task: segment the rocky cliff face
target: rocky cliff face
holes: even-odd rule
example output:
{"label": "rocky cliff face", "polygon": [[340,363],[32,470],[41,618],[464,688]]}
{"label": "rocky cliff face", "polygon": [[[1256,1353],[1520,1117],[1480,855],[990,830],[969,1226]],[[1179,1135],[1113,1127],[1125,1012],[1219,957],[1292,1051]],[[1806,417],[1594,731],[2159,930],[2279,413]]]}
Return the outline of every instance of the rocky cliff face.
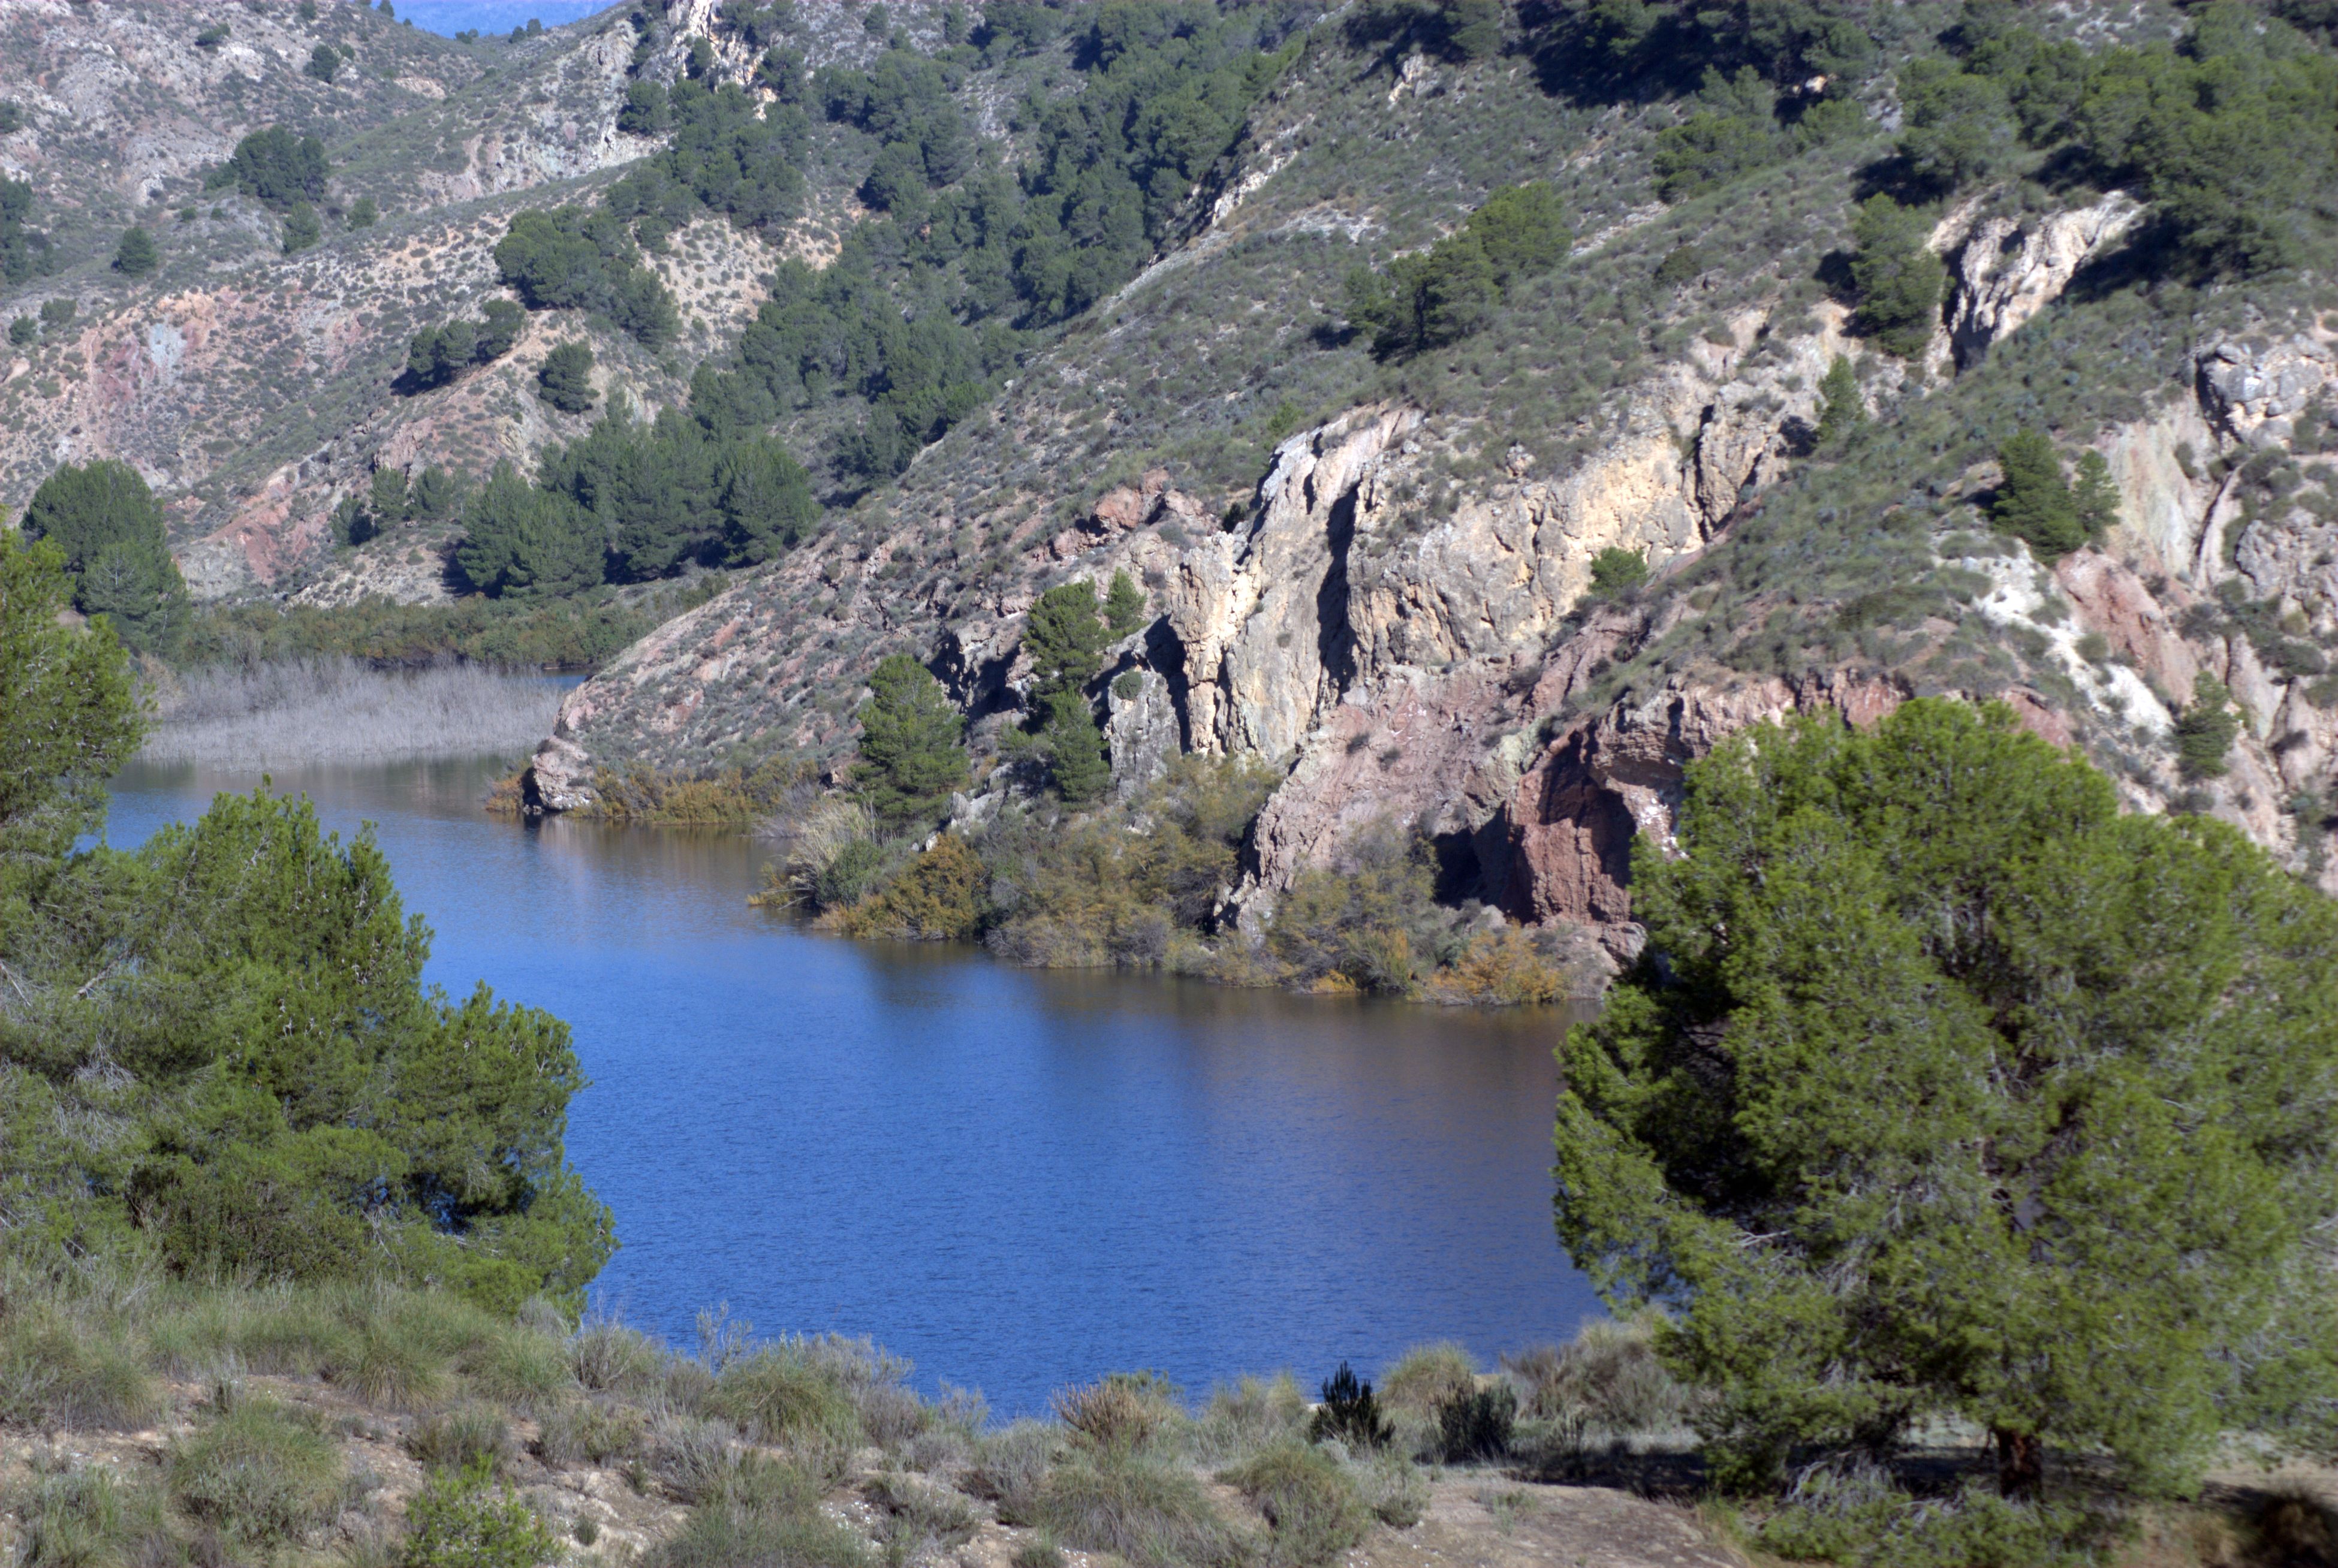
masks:
{"label": "rocky cliff face", "polygon": [[[2333,389],[2326,334],[2201,345],[2188,377],[2151,389],[2151,412],[2100,437],[2120,489],[2121,524],[2108,542],[2043,572],[2019,545],[1952,562],[1973,585],[1962,622],[2025,652],[2029,677],[1976,686],[1936,651],[1783,676],[1695,662],[1615,700],[1597,699],[1598,675],[1695,618],[1695,604],[1665,585],[1797,462],[1815,417],[1815,386],[1846,342],[1841,309],[1823,302],[1783,333],[1775,306],[1744,309],[1633,387],[1598,444],[1562,475],[1540,476],[1521,451],[1488,481],[1451,478],[1452,426],[1401,402],[1365,406],[1281,444],[1253,494],[1222,523],[1159,472],[1106,495],[1065,532],[1027,535],[1012,582],[965,592],[944,579],[916,603],[888,593],[888,548],[857,559],[832,541],[673,624],[570,698],[544,771],[575,799],[581,757],[669,757],[710,724],[734,742],[755,732],[746,716],[780,709],[786,740],[813,750],[846,741],[859,671],[889,638],[938,622],[935,664],[977,714],[1013,707],[1020,613],[1050,580],[1128,572],[1147,587],[1153,622],[1117,649],[1100,683],[1116,770],[1125,782],[1157,771],[1166,749],[1258,758],[1284,775],[1255,827],[1241,905],[1270,913],[1276,891],[1369,823],[1393,818],[1435,838],[1448,870],[1515,920],[1588,926],[1619,960],[1637,949],[1628,893],[1631,845],[1644,832],[1666,841],[1685,766],[1746,725],[1803,713],[1867,724],[1920,691],[2004,701],[2038,734],[2114,759],[2131,805],[2157,811],[2185,795],[2285,854],[2300,855],[2295,799],[2327,782],[2334,693],[2271,672],[2246,634],[2208,626],[2216,584],[2237,578],[2321,639],[2334,631],[2327,525],[2304,508],[2242,511],[2246,458],[2289,446]],[[1935,345],[1909,380],[1870,365],[1871,396],[1909,402],[1935,395],[2042,312],[2136,222],[2136,205],[2116,193],[2088,208],[2028,218],[1964,215],[1935,237],[1951,264],[1951,294]],[[2248,723],[2227,775],[2201,785],[2178,778],[2168,743],[2175,715],[2202,670],[2229,683]],[[1611,545],[1645,552],[1657,581],[1632,604],[1586,604],[1590,559]],[[806,622],[778,612],[787,599],[818,608]]]}

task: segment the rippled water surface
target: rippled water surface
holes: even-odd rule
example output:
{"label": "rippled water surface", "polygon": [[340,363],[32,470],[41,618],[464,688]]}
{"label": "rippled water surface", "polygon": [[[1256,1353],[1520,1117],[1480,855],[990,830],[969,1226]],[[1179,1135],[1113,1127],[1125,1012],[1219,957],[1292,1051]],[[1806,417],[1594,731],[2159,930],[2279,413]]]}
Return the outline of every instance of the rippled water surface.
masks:
{"label": "rippled water surface", "polygon": [[[1493,1015],[1282,995],[1144,977],[1017,971],[967,949],[859,945],[809,934],[745,906],[763,858],[738,836],[496,819],[479,812],[486,766],[438,765],[274,776],[274,789],[309,792],[330,828],[375,821],[407,903],[435,929],[430,979],[459,994],[477,981],[567,1019],[593,1084],[572,1107],[570,1157],[614,1211],[622,1249],[595,1288],[606,1308],[686,1344],[699,1308],[721,1301],[761,1332],[833,1330],[870,1336],[917,1362],[918,1384],[979,1387],[1001,1414],[1037,1410],[1052,1388],[1115,1369],[1155,1367],[1194,1391],[1238,1373],[1291,1367],[1311,1382],[1344,1357],[1368,1371],[1423,1338],[1456,1338],[1481,1356],[1569,1333],[1597,1304],[1556,1247],[1549,1221],[1549,1130],[1560,1014]],[[258,778],[135,767],[117,785],[108,836],[123,846]]]}

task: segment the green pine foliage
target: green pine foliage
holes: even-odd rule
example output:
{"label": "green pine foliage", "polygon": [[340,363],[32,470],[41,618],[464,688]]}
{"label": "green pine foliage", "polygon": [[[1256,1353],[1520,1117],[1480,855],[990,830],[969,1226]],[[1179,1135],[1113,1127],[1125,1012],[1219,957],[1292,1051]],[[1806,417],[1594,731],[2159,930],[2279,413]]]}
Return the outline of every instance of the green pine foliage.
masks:
{"label": "green pine foliage", "polygon": [[2198,780],[2221,777],[2228,771],[2230,750],[2239,733],[2240,722],[2231,705],[2229,691],[2205,671],[2197,672],[2191,699],[2177,716],[2173,730],[2180,771],[2186,779]]}
{"label": "green pine foliage", "polygon": [[[55,623],[66,583],[62,548],[0,534],[0,946],[10,965],[11,1005],[0,1033],[0,1129],[13,1151],[1,1250],[41,1274],[104,1250],[193,1275],[313,1279],[375,1276],[435,1280],[506,1312],[538,1293],[574,1307],[612,1249],[608,1215],[566,1166],[561,1142],[567,1101],[583,1082],[564,1026],[547,1014],[498,1004],[482,988],[458,1004],[422,985],[427,930],[406,916],[369,832],[347,844],[322,832],[307,801],[222,795],[198,822],[162,828],[138,851],[73,848],[103,812],[103,782],[137,743],[125,659],[111,640]],[[267,1483],[198,1458],[229,1439],[229,1418],[189,1439],[172,1478],[194,1505],[212,1485]],[[236,1428],[235,1443],[260,1444],[271,1434]]]}
{"label": "green pine foliage", "polygon": [[537,397],[560,412],[574,414],[588,411],[596,400],[590,379],[594,359],[590,347],[583,341],[572,340],[556,345],[546,355],[537,375]]}
{"label": "green pine foliage", "polygon": [[1709,192],[1826,142],[1863,133],[1869,123],[1857,99],[1831,91],[1812,98],[1799,89],[1782,93],[1752,64],[1744,64],[1732,76],[1708,66],[1697,96],[1697,109],[1685,119],[1658,132],[1653,155],[1659,196],[1667,202],[1681,202]]}
{"label": "green pine foliage", "polygon": [[1699,1425],[1724,1485],[1773,1478],[1787,1458],[1885,1452],[1915,1425],[1952,1417],[1996,1435],[2011,1489],[2035,1489],[2045,1446],[2099,1453],[2137,1490],[2184,1493],[2229,1427],[2311,1420],[2338,1391],[2338,1333],[2326,1292],[2305,1287],[2338,1206],[2331,1122],[2315,1109],[2338,1089],[2338,909],[2222,822],[2123,814],[2109,779],[2019,728],[2009,710],[1923,699],[1863,731],[1818,719],[1746,731],[1689,769],[1676,853],[1635,855],[1634,913],[1649,933],[1643,960],[1611,990],[1603,1017],[1568,1034],[1557,1130],[1559,1236],[1616,1308],[1663,1301],[1662,1359],[1706,1391]]}
{"label": "green pine foliage", "polygon": [[484,1456],[461,1468],[442,1468],[431,1475],[408,1505],[408,1532],[399,1560],[402,1568],[531,1568],[563,1558],[562,1547],[543,1518],[524,1499],[496,1485],[492,1462]]}
{"label": "green pine foliage", "polygon": [[2072,488],[2072,497],[2079,527],[2089,541],[2099,541],[2118,521],[2119,496],[2107,459],[2101,452],[2091,447],[2081,453],[2077,464],[2077,477]]}
{"label": "green pine foliage", "polygon": [[1847,357],[1836,355],[1820,386],[1821,407],[1813,435],[1813,444],[1820,451],[1833,448],[1869,419],[1855,370]]}
{"label": "green pine foliage", "polygon": [[1858,294],[1857,329],[1871,337],[1881,349],[1904,358],[1920,354],[1938,323],[1948,275],[1940,259],[1926,247],[1931,220],[1920,210],[1903,208],[1887,193],[1878,192],[1857,207],[1852,233],[1854,248],[1849,270]]}
{"label": "green pine foliage", "polygon": [[662,242],[663,234],[705,211],[726,215],[742,229],[769,231],[791,220],[801,210],[805,187],[802,166],[810,139],[810,123],[801,109],[787,103],[761,106],[756,97],[732,83],[711,89],[696,80],[683,80],[665,95],[643,83],[629,90],[626,127],[672,124],[670,145],[637,166],[606,192],[605,210],[624,220],[637,220],[644,242]]}
{"label": "green pine foliage", "polygon": [[456,552],[456,562],[475,588],[496,597],[542,598],[575,594],[604,582],[607,537],[599,519],[564,493],[529,485],[507,463],[500,464],[467,509],[465,540]]}
{"label": "green pine foliage", "polygon": [[372,196],[359,196],[348,209],[345,220],[347,228],[353,230],[369,228],[378,222],[379,213],[378,205]]}
{"label": "green pine foliage", "polygon": [[1596,553],[1589,564],[1588,594],[1599,598],[1615,598],[1633,593],[1645,583],[1651,573],[1645,551],[1608,545]]}
{"label": "green pine foliage", "polygon": [[1382,358],[1400,358],[1455,342],[1484,327],[1513,282],[1549,272],[1563,260],[1573,240],[1557,192],[1547,181],[1496,190],[1459,231],[1421,253],[1398,258],[1381,273],[1356,268],[1346,279],[1344,303],[1350,325],[1371,335],[1373,351]]}
{"label": "green pine foliage", "polygon": [[322,142],[315,136],[298,136],[282,125],[272,125],[243,137],[221,172],[220,182],[234,185],[244,193],[281,212],[296,202],[319,203],[325,200],[330,171]]}
{"label": "green pine foliage", "polygon": [[525,310],[510,299],[494,299],[483,307],[482,318],[476,322],[460,319],[419,330],[410,338],[403,378],[409,389],[419,391],[450,384],[471,367],[492,363],[510,351],[525,329]]}
{"label": "green pine foliage", "polygon": [[1035,692],[1044,697],[1081,689],[1095,677],[1111,632],[1102,618],[1094,583],[1083,579],[1048,590],[1035,603],[1027,616],[1021,643],[1031,671]]}
{"label": "green pine foliage", "polygon": [[2037,430],[2020,430],[1999,446],[1998,456],[2002,476],[1990,507],[1991,516],[1999,527],[2028,542],[2041,560],[2051,562],[2088,543],[2089,534],[2050,438]]}
{"label": "green pine foliage", "polygon": [[1142,626],[1146,597],[1125,571],[1115,570],[1105,595],[1103,609],[1108,632],[1115,639],[1129,636]]}
{"label": "green pine foliage", "polygon": [[169,653],[183,631],[190,611],[186,586],[170,553],[162,508],[142,475],[132,466],[115,459],[96,459],[86,465],[63,465],[35,492],[26,507],[22,528],[27,538],[50,540],[63,551],[65,569],[74,574],[73,603],[84,614],[108,616],[123,643],[136,651]]}
{"label": "green pine foliage", "polygon": [[54,270],[55,260],[48,234],[30,225],[34,193],[31,183],[0,177],[0,280],[17,284]]}
{"label": "green pine foliage", "polygon": [[549,211],[530,211],[516,215],[494,253],[503,281],[513,286],[529,309],[575,309],[601,314],[646,346],[656,347],[671,339],[679,328],[679,317],[670,293],[643,263],[634,239],[622,217],[606,210],[565,206]]}
{"label": "green pine foliage", "polygon": [[142,278],[152,274],[160,266],[161,251],[151,232],[142,226],[133,225],[124,230],[118,243],[112,263],[113,270],[126,278]]}
{"label": "green pine foliage", "polygon": [[296,201],[285,210],[280,246],[285,254],[293,254],[316,245],[322,238],[321,223],[314,207],[305,201]]}
{"label": "green pine foliage", "polygon": [[939,682],[919,662],[905,654],[895,654],[880,662],[869,677],[870,695],[858,712],[862,731],[853,780],[880,821],[891,827],[928,825],[947,804],[952,792],[965,788],[970,772],[963,740],[964,719]]}
{"label": "green pine foliage", "polygon": [[319,42],[312,49],[311,54],[304,68],[306,74],[322,83],[330,83],[338,74],[342,63],[341,54],[333,44]]}
{"label": "green pine foliage", "polygon": [[1041,749],[1046,761],[1049,780],[1067,806],[1084,806],[1101,799],[1111,783],[1111,771],[1105,741],[1086,696],[1076,689],[1049,691],[1039,699],[1043,719],[1039,733]]}

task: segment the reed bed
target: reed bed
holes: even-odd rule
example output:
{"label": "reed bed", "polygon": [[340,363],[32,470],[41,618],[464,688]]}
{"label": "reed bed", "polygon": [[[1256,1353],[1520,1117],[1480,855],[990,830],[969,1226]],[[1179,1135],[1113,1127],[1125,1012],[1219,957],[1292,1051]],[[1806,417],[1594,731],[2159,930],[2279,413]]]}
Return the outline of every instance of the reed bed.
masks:
{"label": "reed bed", "polygon": [[314,658],[192,672],[156,693],[156,719],[140,757],[145,761],[210,766],[374,763],[525,753],[550,730],[561,698],[558,688],[543,677],[500,672],[474,665],[446,665],[418,671],[379,671],[351,659]]}

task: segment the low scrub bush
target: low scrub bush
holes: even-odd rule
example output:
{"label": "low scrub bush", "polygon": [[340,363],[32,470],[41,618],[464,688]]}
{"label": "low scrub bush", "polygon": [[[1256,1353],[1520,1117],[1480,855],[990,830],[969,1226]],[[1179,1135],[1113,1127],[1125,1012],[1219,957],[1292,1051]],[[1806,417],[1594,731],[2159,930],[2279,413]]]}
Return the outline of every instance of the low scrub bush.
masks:
{"label": "low scrub bush", "polygon": [[1346,1467],[1361,1502],[1383,1523],[1396,1528],[1409,1528],[1418,1524],[1426,1513],[1431,1496],[1429,1478],[1409,1457],[1392,1449],[1364,1456],[1351,1456]]}
{"label": "low scrub bush", "polygon": [[1451,1395],[1438,1406],[1436,1442],[1439,1456],[1447,1463],[1464,1463],[1500,1458],[1509,1452],[1518,1397],[1507,1385],[1499,1385]]}
{"label": "low scrub bush", "polygon": [[152,1423],[164,1408],[161,1393],[130,1347],[98,1325],[74,1323],[46,1308],[34,1308],[0,1317],[0,1422],[47,1428],[133,1428]]}
{"label": "low scrub bush", "polygon": [[1813,1559],[1864,1568],[1960,1568],[1981,1563],[2019,1564],[2023,1568],[2073,1568],[2096,1563],[2108,1534],[2108,1522],[2073,1506],[2009,1500],[1977,1484],[1943,1496],[1920,1497],[1901,1489],[1887,1473],[1870,1465],[1817,1466],[1800,1476],[1783,1506],[1761,1524],[1755,1539],[1763,1550],[1793,1559]]}
{"label": "low scrub bush", "polygon": [[24,1568],[98,1568],[102,1565],[170,1563],[181,1554],[161,1497],[150,1487],[125,1481],[111,1469],[93,1465],[40,1477],[5,1500],[20,1523],[15,1560]]}
{"label": "low scrub bush", "polygon": [[1646,1319],[1589,1322],[1566,1348],[1537,1347],[1502,1359],[1503,1369],[1518,1390],[1520,1415],[1577,1426],[1586,1436],[1595,1433],[1619,1439],[1667,1428],[1682,1422],[1687,1395],[1658,1359],[1655,1347],[1655,1325]]}
{"label": "low scrub bush", "polygon": [[1268,1447],[1297,1438],[1309,1426],[1308,1403],[1296,1380],[1287,1371],[1270,1379],[1244,1376],[1232,1386],[1215,1387],[1196,1427],[1197,1448],[1206,1456],[1227,1461],[1243,1459]]}
{"label": "low scrub bush", "polygon": [[661,1387],[669,1356],[655,1338],[615,1322],[597,1321],[583,1326],[569,1342],[570,1365],[576,1379],[586,1390],[643,1396]]}
{"label": "low scrub bush", "polygon": [[962,1545],[973,1538],[983,1518],[976,1505],[958,1492],[920,1478],[880,1474],[862,1486],[863,1495],[883,1514],[879,1532],[890,1558],[913,1559]]}
{"label": "low scrub bush", "polygon": [[338,1514],[343,1494],[344,1467],[340,1448],[311,1422],[275,1401],[249,1397],[238,1399],[172,1445],[167,1468],[170,1495],[184,1513],[231,1540],[254,1549],[308,1539]]}
{"label": "low scrub bush", "polygon": [[597,1465],[639,1456],[644,1448],[648,1425],[640,1410],[588,1399],[564,1403],[544,1416],[535,1449],[546,1465],[566,1468],[588,1464]]}
{"label": "low scrub bush", "polygon": [[1022,1420],[983,1437],[965,1482],[971,1494],[992,1502],[1001,1522],[1012,1525],[1031,1525],[1040,1518],[1040,1495],[1052,1467],[1063,1457],[1063,1440],[1056,1430],[1038,1421]]}
{"label": "low scrub bush", "polygon": [[1243,1541],[1215,1512],[1199,1479],[1191,1473],[1123,1452],[1076,1459],[1052,1471],[1039,1495],[1038,1520],[1062,1542],[1080,1550],[1115,1553],[1143,1568],[1208,1568],[1240,1562],[1244,1555]]}
{"label": "low scrub bush", "polygon": [[1270,1527],[1269,1557],[1278,1563],[1311,1565],[1327,1563],[1361,1542],[1373,1520],[1350,1474],[1325,1450],[1310,1445],[1287,1445],[1270,1449],[1219,1477],[1236,1487],[1260,1509]]}
{"label": "low scrub bush", "polygon": [[494,1486],[492,1464],[483,1456],[465,1467],[435,1474],[410,1503],[408,1513],[408,1534],[400,1557],[401,1568],[530,1568],[559,1561],[562,1550],[548,1525],[526,1502]]}
{"label": "low scrub bush", "polygon": [[467,1471],[478,1465],[497,1475],[505,1473],[519,1452],[508,1424],[499,1412],[481,1406],[464,1406],[432,1416],[415,1426],[404,1441],[408,1452],[427,1469]]}
{"label": "low scrub bush", "polygon": [[816,1340],[785,1340],[763,1346],[719,1368],[707,1408],[734,1422],[745,1435],[760,1442],[781,1442],[798,1437],[824,1437],[850,1444],[862,1436],[858,1409],[841,1377],[815,1353]]}
{"label": "low scrub bush", "polygon": [[875,1558],[865,1542],[854,1532],[819,1514],[774,1516],[719,1505],[693,1511],[680,1531],[639,1559],[643,1568],[869,1568]]}
{"label": "low scrub bush", "polygon": [[1409,1348],[1382,1374],[1379,1393],[1391,1407],[1430,1415],[1458,1395],[1472,1392],[1476,1387],[1476,1368],[1466,1349],[1452,1342],[1440,1342]]}
{"label": "low scrub bush", "polygon": [[1178,1415],[1174,1405],[1149,1377],[1115,1375],[1094,1385],[1059,1391],[1051,1401],[1056,1416],[1080,1439],[1095,1449],[1113,1454],[1127,1454],[1147,1447]]}

